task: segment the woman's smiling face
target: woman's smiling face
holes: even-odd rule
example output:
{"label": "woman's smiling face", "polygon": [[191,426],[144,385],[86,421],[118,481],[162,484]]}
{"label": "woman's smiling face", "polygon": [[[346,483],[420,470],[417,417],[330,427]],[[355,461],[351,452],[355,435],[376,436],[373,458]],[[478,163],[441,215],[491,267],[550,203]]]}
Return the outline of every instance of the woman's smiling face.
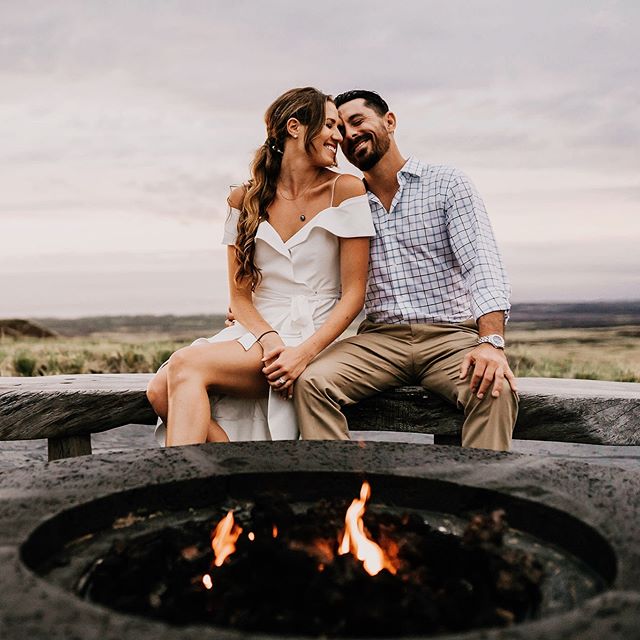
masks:
{"label": "woman's smiling face", "polygon": [[339,120],[338,110],[333,102],[327,100],[326,104],[325,123],[320,132],[311,142],[310,156],[314,162],[320,166],[334,166],[336,163],[336,155],[338,147],[342,141],[343,137],[338,128]]}

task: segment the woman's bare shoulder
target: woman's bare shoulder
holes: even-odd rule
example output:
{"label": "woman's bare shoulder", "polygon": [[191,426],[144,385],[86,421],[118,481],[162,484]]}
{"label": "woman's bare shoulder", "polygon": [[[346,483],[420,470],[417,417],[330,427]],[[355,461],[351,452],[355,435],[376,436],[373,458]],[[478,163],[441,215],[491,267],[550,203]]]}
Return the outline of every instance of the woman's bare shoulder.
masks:
{"label": "woman's bare shoulder", "polygon": [[241,209],[247,190],[247,185],[243,185],[233,188],[227,200],[228,204],[233,208],[237,209]]}
{"label": "woman's bare shoulder", "polygon": [[341,174],[336,180],[333,202],[337,205],[350,198],[367,194],[366,191],[362,180],[350,174]]}

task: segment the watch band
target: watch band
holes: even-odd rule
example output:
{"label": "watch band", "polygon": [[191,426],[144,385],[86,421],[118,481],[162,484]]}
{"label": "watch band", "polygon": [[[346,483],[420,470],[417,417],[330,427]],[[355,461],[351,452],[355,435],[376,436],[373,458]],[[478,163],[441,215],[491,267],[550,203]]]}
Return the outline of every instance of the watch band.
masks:
{"label": "watch band", "polygon": [[497,334],[489,334],[489,335],[478,338],[478,344],[482,344],[486,343],[489,344],[495,348],[504,350],[505,346],[505,340],[501,335]]}

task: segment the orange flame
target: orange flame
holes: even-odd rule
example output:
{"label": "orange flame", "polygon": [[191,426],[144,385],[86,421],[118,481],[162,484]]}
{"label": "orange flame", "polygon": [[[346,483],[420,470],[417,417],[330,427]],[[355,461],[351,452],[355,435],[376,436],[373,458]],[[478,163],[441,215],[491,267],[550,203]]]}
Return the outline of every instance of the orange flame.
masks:
{"label": "orange flame", "polygon": [[211,576],[209,574],[205,574],[202,579],[202,582],[206,589],[208,590],[212,589],[213,585]]}
{"label": "orange flame", "polygon": [[242,532],[242,528],[234,522],[233,511],[229,511],[227,515],[217,525],[212,539],[211,544],[215,556],[214,565],[221,567],[226,558],[234,552],[236,548],[235,544]]}
{"label": "orange flame", "polygon": [[350,552],[362,562],[365,570],[372,576],[376,575],[383,569],[387,569],[390,573],[395,574],[396,570],[381,547],[368,537],[365,532],[363,518],[366,503],[370,496],[370,484],[364,480],[360,494],[360,499],[354,499],[345,516],[345,531],[338,552],[341,556]]}

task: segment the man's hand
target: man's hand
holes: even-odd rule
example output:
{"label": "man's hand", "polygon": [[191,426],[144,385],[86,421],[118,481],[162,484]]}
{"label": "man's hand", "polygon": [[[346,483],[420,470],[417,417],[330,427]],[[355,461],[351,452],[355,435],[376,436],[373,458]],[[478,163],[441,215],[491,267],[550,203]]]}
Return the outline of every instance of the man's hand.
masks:
{"label": "man's hand", "polygon": [[504,351],[487,344],[480,344],[465,356],[461,368],[460,379],[466,378],[472,366],[473,372],[470,383],[471,393],[477,393],[477,397],[482,399],[493,382],[492,397],[498,397],[502,389],[504,380],[507,380],[513,392],[517,392],[516,379],[510,368]]}
{"label": "man's hand", "polygon": [[225,321],[225,326],[228,327],[233,325],[235,321],[235,318],[231,309],[231,307],[228,307],[228,308]]}

